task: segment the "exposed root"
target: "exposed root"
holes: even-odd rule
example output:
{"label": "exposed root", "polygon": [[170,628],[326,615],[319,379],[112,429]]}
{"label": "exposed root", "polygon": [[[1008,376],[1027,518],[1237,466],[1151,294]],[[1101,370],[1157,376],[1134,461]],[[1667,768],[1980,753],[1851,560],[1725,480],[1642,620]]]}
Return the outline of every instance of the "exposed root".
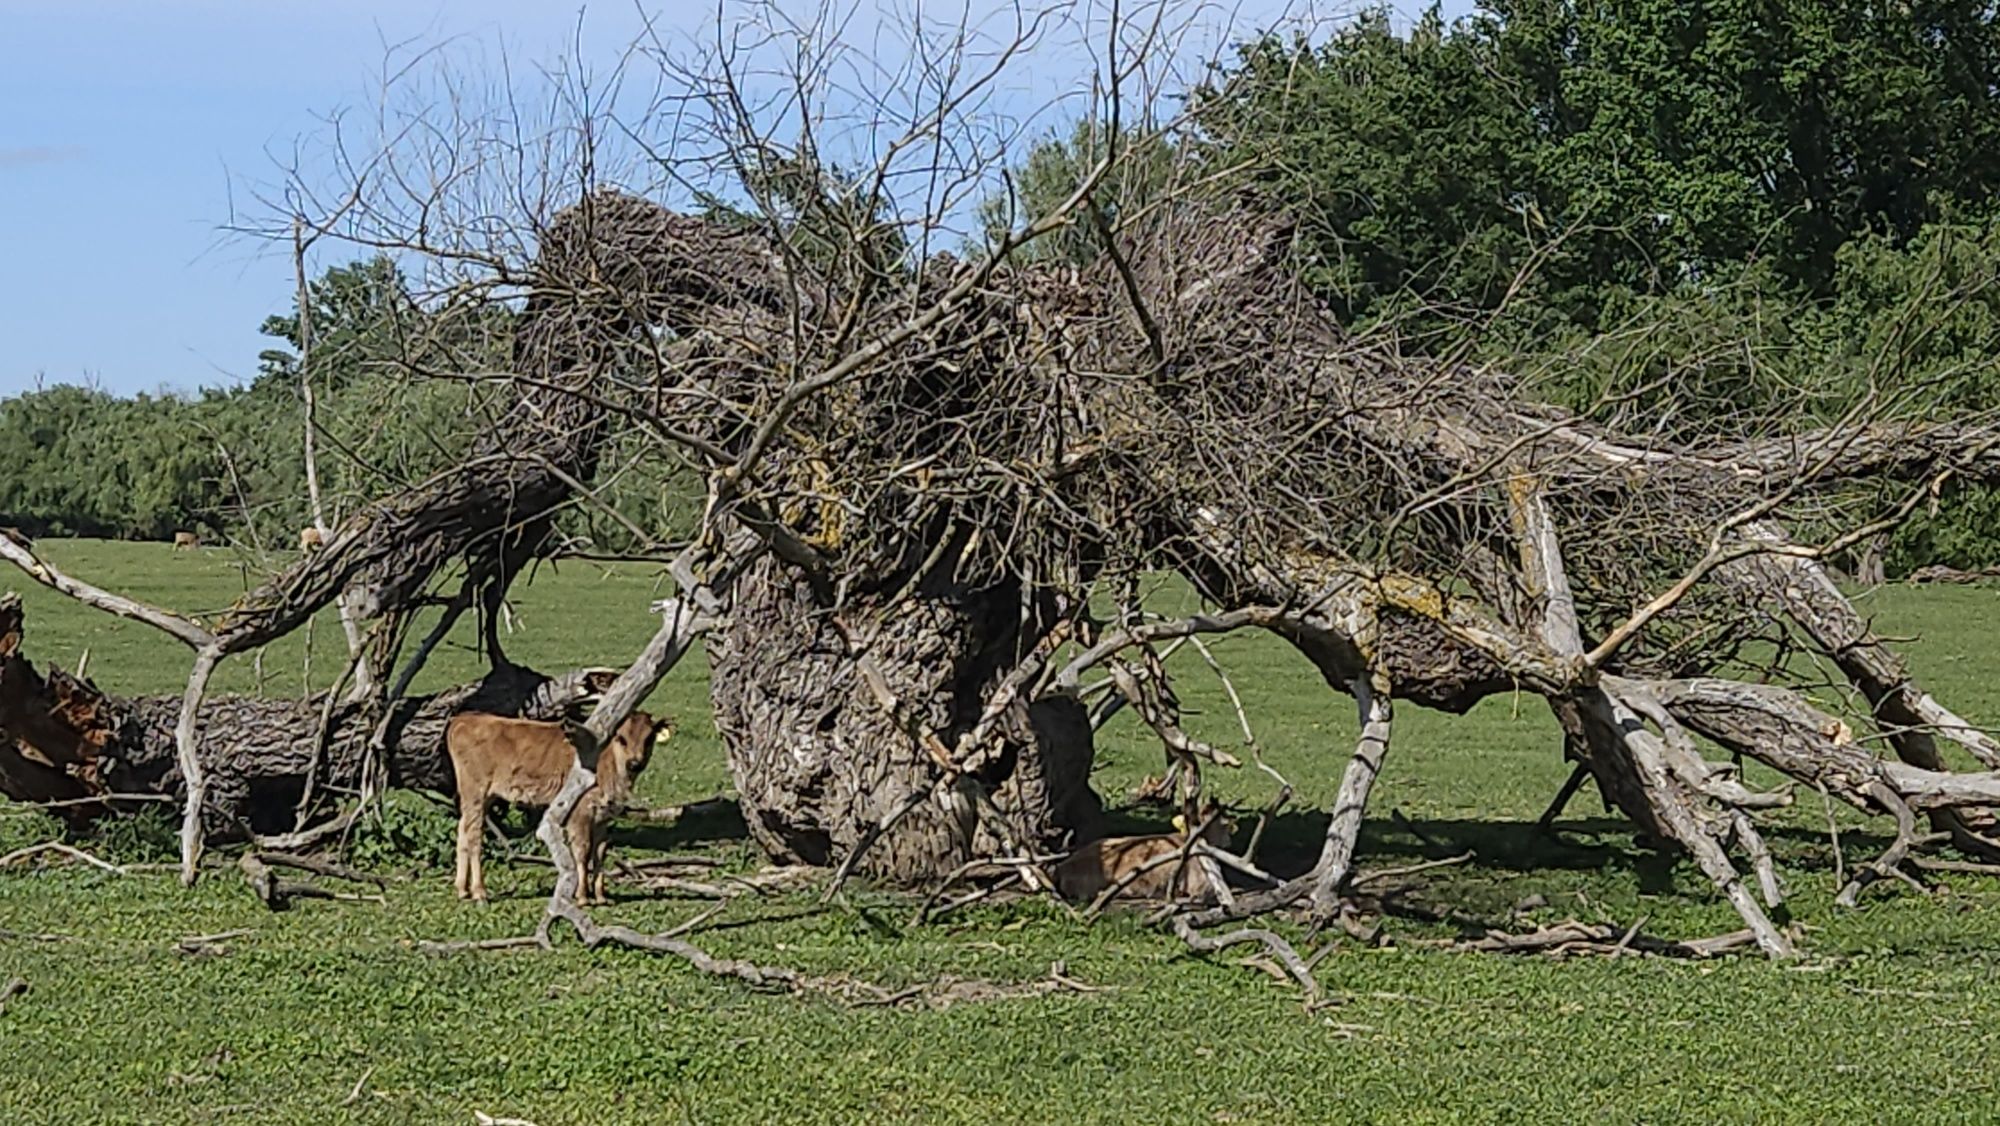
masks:
{"label": "exposed root", "polygon": [[1210,953],[1244,943],[1258,943],[1304,990],[1308,1006],[1320,1000],[1323,992],[1310,967],[1289,943],[1272,931],[1256,928],[1242,928],[1215,936],[1201,934],[1186,916],[1176,916],[1172,921],[1174,932],[1196,953]]}
{"label": "exposed root", "polygon": [[1857,866],[1852,878],[1836,897],[1837,906],[1854,908],[1864,887],[1879,879],[1896,877],[1922,894],[1927,891],[1922,884],[1900,868],[1914,849],[1949,839],[1949,833],[1919,834],[1916,817],[1906,802],[1886,785],[1877,782],[1872,788],[1872,795],[1897,821],[1896,839],[1873,861]]}
{"label": "exposed root", "polygon": [[386,897],[380,894],[358,894],[331,891],[309,882],[285,880],[271,869],[275,866],[307,871],[336,878],[373,884],[380,889],[387,886],[381,878],[321,861],[281,854],[246,852],[239,860],[238,865],[249,888],[270,910],[279,911],[288,909],[294,899],[308,898],[347,901],[363,901],[386,904]]}
{"label": "exposed root", "polygon": [[1581,955],[1653,955],[1678,958],[1705,958],[1743,949],[1760,943],[1757,934],[1748,928],[1705,939],[1677,941],[1656,939],[1639,933],[1643,918],[1626,927],[1606,923],[1588,924],[1570,920],[1521,935],[1490,929],[1476,937],[1445,943],[1453,950],[1519,954],[1544,954],[1557,957]]}
{"label": "exposed root", "polygon": [[130,874],[127,868],[107,862],[69,845],[57,842],[46,842],[19,849],[0,857],[0,868],[6,868],[43,855],[52,854],[83,862],[100,869],[120,876]]}

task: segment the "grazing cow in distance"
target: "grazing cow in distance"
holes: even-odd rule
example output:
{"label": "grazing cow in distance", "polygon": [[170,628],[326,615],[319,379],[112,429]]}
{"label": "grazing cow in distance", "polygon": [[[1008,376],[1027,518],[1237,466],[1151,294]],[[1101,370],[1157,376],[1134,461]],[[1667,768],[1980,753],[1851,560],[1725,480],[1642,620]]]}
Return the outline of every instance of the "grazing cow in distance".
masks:
{"label": "grazing cow in distance", "polygon": [[174,550],[192,550],[200,548],[200,541],[198,535],[190,531],[177,531],[174,533],[173,546]]}
{"label": "grazing cow in distance", "polygon": [[[1213,898],[1214,890],[1203,866],[1194,863],[1191,854],[1184,863],[1179,857],[1187,843],[1188,824],[1185,815],[1175,815],[1173,833],[1099,839],[1077,849],[1054,869],[1056,886],[1063,896],[1088,903],[1135,871],[1140,872],[1117,894],[1142,899],[1162,900],[1184,896],[1199,901]],[[1196,825],[1205,825],[1200,840],[1216,848],[1227,848],[1232,829],[1214,801],[1206,802],[1197,817]]]}
{"label": "grazing cow in distance", "polygon": [[[483,845],[488,805],[496,799],[519,805],[546,807],[555,799],[575,758],[575,750],[561,724],[476,713],[460,713],[447,724],[445,744],[455,773],[460,815],[456,847],[455,889],[459,897],[483,902],[488,898],[483,880]],[[634,781],[647,764],[653,743],[671,736],[674,722],[634,711],[599,753],[596,785],[584,794],[565,825],[566,839],[579,868],[578,906],[604,902],[604,859],[608,843],[608,821],[629,797]]]}
{"label": "grazing cow in distance", "polygon": [[323,536],[317,527],[309,526],[301,530],[299,537],[300,551],[308,553],[323,547]]}

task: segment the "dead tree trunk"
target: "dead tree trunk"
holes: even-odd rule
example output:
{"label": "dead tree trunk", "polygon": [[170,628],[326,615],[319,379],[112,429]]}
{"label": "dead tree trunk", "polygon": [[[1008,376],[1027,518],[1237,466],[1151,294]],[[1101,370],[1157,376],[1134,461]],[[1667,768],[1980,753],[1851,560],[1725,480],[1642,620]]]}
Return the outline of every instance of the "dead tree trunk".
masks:
{"label": "dead tree trunk", "polygon": [[[186,789],[176,756],[175,727],[182,701],[179,696],[116,697],[58,669],[39,672],[23,651],[24,617],[18,597],[0,596],[0,794],[20,802],[64,802],[57,810],[78,823],[133,805],[108,796],[181,797]],[[360,787],[373,731],[364,702],[336,701],[320,755],[320,722],[325,700],[320,697],[296,700],[225,696],[208,699],[197,713],[196,730],[207,775],[202,821],[213,840],[294,829],[296,805],[317,756],[322,785],[352,792]],[[601,690],[611,674],[591,669],[553,678],[509,665],[472,684],[397,702],[390,723],[390,784],[450,794],[453,776],[442,746],[444,725],[460,709],[556,719],[586,690]]]}
{"label": "dead tree trunk", "polygon": [[[966,801],[948,789],[918,802],[946,773],[921,736],[904,726],[907,718],[948,745],[974,725],[1021,644],[1019,590],[1008,588],[913,597],[883,608],[858,606],[831,615],[807,584],[768,558],[738,583],[728,625],[708,640],[715,714],[750,832],[774,858],[819,866],[842,859],[892,816],[896,821],[871,844],[856,869],[893,881],[936,878],[976,856],[997,854],[1003,847]],[[1014,706],[1002,719],[1000,751],[972,775],[1002,813],[1018,845],[1058,848],[1067,834],[1095,835],[1101,806],[1087,784],[1093,747],[1087,714],[1079,702],[1066,698]],[[866,682],[872,673],[886,685],[903,717],[892,712]]]}

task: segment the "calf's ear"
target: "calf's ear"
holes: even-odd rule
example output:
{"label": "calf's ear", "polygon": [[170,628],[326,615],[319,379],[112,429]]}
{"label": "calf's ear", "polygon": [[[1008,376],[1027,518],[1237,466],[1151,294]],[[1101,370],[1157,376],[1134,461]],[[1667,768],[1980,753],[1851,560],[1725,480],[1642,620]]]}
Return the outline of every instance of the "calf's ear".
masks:
{"label": "calf's ear", "polygon": [[585,724],[570,716],[564,716],[560,722],[565,736],[573,748],[581,755],[593,754],[600,749]]}

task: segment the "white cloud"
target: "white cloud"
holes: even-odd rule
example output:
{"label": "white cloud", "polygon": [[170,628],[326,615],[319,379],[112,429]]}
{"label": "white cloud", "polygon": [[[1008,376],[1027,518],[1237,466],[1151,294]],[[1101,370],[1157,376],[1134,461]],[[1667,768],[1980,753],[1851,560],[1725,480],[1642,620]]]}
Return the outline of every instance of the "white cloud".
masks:
{"label": "white cloud", "polygon": [[60,146],[29,146],[9,148],[0,148],[0,170],[68,162],[82,159],[87,153],[82,146],[64,145]]}

